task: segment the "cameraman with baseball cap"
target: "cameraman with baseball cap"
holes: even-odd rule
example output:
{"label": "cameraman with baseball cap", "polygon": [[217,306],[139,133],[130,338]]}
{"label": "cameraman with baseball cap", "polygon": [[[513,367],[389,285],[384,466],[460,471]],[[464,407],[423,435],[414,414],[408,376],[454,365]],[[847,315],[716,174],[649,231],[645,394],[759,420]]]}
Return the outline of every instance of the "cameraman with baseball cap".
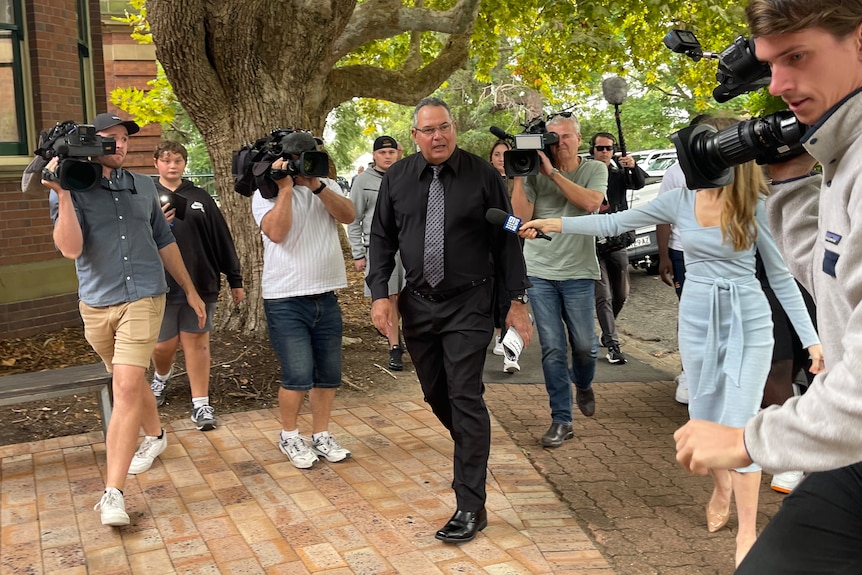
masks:
{"label": "cameraman with baseball cap", "polygon": [[[279,390],[279,410],[283,429],[278,440],[279,448],[297,469],[311,468],[321,456],[331,462],[343,461],[350,457],[350,451],[340,446],[328,430],[336,390],[342,383],[342,317],[335,290],[346,287],[347,281],[338,230],[339,224],[348,224],[354,220],[354,207],[335,180],[299,174],[295,167],[302,153],[316,151],[317,140],[308,132],[294,131],[281,140],[282,155],[272,163],[267,183],[277,186],[276,197],[264,196],[259,189],[254,192],[252,203],[253,217],[262,231],[263,251],[262,293],[270,340],[281,366],[281,386]],[[299,433],[298,415],[307,392],[311,404],[313,433],[310,448]]]}
{"label": "cameraman with baseball cap", "polygon": [[[101,183],[94,189],[79,191],[64,190],[56,178],[57,157],[48,163],[43,184],[51,189],[49,201],[54,226],[53,241],[64,257],[75,260],[79,285],[80,309],[86,337],[112,374],[113,411],[106,438],[107,475],[105,492],[95,509],[101,510],[101,524],[115,526],[129,525],[130,519],[126,512],[122,490],[128,473],[136,474],[147,470],[168,443],[161,425],[155,399],[145,378],[162,320],[167,289],[165,269],[185,291],[188,304],[194,309],[202,328],[206,315],[205,305],[195,289],[161,208],[154,183],[150,177],[131,172],[122,167],[128,148],[129,136],[141,130],[136,123],[105,112],[96,116],[92,123],[99,136],[116,140],[116,153],[93,157],[102,168]],[[141,426],[146,434],[141,446],[135,449]]]}
{"label": "cameraman with baseball cap", "polygon": [[[373,146],[373,167],[357,175],[351,187],[350,197],[355,207],[356,218],[348,227],[348,238],[351,246],[355,269],[368,275],[368,248],[371,236],[371,226],[380,187],[384,174],[399,158],[398,144],[394,138],[383,134],[375,139]],[[395,265],[388,284],[391,315],[390,320],[394,328],[388,333],[389,351],[388,367],[395,371],[403,371],[403,347],[400,334],[400,315],[398,309],[398,296],[404,285],[404,270],[399,251],[395,256]],[[371,291],[365,284],[365,295],[371,297]]]}

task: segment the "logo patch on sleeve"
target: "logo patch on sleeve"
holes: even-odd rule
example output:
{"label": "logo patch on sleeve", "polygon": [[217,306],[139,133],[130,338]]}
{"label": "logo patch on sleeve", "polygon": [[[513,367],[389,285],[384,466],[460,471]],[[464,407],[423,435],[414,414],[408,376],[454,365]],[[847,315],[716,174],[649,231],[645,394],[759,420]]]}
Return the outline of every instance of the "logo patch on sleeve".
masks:
{"label": "logo patch on sleeve", "polygon": [[841,242],[842,236],[838,234],[833,232],[827,231],[825,237],[826,241],[832,244],[837,245]]}

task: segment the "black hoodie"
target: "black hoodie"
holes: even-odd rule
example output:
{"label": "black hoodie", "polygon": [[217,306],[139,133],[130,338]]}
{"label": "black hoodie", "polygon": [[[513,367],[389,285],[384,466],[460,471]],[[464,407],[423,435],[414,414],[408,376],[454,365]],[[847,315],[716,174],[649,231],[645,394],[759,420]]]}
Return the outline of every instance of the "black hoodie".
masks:
{"label": "black hoodie", "polygon": [[[219,294],[221,274],[224,273],[231,288],[239,288],[243,286],[239,262],[232,236],[226,222],[214,200],[208,193],[187,180],[183,180],[177,189],[173,192],[156,181],[156,186],[159,194],[178,194],[187,200],[184,220],[174,219],[171,226],[186,267],[202,300],[207,303],[216,303]],[[171,303],[180,303],[185,301],[186,295],[174,279],[166,272],[169,289],[167,301]]]}

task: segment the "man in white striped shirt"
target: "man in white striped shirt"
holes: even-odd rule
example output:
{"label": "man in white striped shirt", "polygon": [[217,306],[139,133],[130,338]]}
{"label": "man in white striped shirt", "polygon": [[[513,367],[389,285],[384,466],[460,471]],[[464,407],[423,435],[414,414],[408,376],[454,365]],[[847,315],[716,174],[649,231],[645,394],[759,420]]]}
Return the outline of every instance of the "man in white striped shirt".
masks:
{"label": "man in white striped shirt", "polygon": [[[261,287],[271,344],[281,364],[281,387],[279,391],[279,410],[283,428],[278,442],[279,448],[298,469],[310,468],[322,457],[331,462],[345,461],[351,453],[338,444],[328,430],[336,390],[341,384],[341,367],[342,315],[334,290],[348,286],[337,226],[353,222],[355,215],[354,205],[343,193],[336,181],[326,178],[302,176],[292,169],[290,160],[279,158],[272,165],[270,175],[278,191],[274,197],[264,197],[259,190],[255,191],[252,203],[253,216],[261,230],[264,250]],[[282,140],[283,152],[295,160],[300,153],[315,150],[316,141],[309,133],[293,132]],[[310,444],[299,434],[298,415],[307,392],[312,412],[312,434]]]}

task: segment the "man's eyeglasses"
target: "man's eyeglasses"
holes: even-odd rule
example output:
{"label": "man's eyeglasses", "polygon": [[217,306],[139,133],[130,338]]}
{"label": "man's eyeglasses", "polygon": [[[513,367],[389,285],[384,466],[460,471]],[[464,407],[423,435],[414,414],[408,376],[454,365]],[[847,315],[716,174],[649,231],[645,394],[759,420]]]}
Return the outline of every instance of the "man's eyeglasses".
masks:
{"label": "man's eyeglasses", "polygon": [[605,146],[599,145],[595,145],[594,148],[597,151],[611,151],[615,150],[613,145]]}
{"label": "man's eyeglasses", "polygon": [[438,126],[434,127],[413,128],[418,132],[426,136],[433,136],[435,132],[439,132],[441,135],[445,135],[449,133],[452,127],[452,123],[444,123]]}

